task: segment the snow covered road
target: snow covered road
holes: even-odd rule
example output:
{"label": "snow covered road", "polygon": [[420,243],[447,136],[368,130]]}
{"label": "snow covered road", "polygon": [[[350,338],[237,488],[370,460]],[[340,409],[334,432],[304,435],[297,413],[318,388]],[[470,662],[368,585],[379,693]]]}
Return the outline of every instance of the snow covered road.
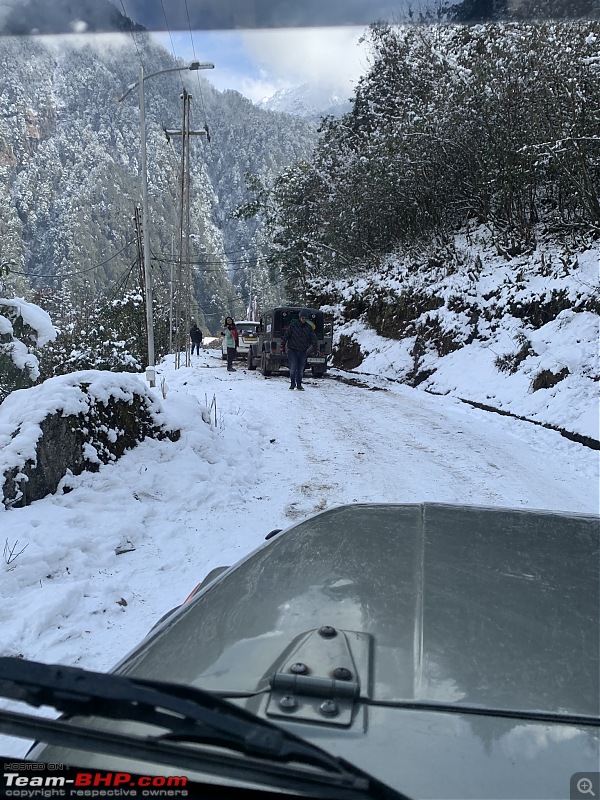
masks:
{"label": "snow covered road", "polygon": [[[0,512],[1,537],[20,554],[0,567],[0,654],[106,670],[119,661],[166,611],[183,601],[194,586],[215,566],[232,564],[261,544],[269,530],[286,527],[327,507],[354,502],[398,503],[432,501],[598,513],[598,453],[538,426],[472,408],[449,396],[438,397],[381,379],[365,378],[363,387],[333,379],[306,379],[306,392],[289,391],[287,376],[265,377],[240,367],[228,374],[217,350],[204,350],[189,368],[160,367],[166,386],[165,410],[183,431],[178,443],[147,441],[115,463],[72,480],[73,490],[38,501],[26,508]],[[2,755],[22,756],[27,745],[0,736]],[[211,426],[202,420],[202,409],[211,406]]]}
{"label": "snow covered road", "polygon": [[[568,442],[558,434],[527,423],[472,408],[452,398],[434,397],[394,383],[366,379],[364,388],[329,379],[306,381],[304,394],[288,392],[285,375],[265,379],[258,373],[242,373],[235,381],[242,381],[248,397],[257,391],[256,406],[246,401],[243,414],[281,421],[267,428],[287,454],[285,462],[295,464],[287,473],[297,480],[288,482],[289,496],[286,506],[286,517],[306,516],[334,504],[354,502],[418,502],[426,500],[487,505],[523,506],[573,511],[598,510],[597,455],[582,446]],[[277,461],[273,458],[272,469],[276,478]]]}

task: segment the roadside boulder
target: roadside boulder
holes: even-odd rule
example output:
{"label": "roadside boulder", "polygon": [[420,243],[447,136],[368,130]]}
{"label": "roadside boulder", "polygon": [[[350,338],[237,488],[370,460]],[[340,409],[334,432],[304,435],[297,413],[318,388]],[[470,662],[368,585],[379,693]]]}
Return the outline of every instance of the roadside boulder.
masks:
{"label": "roadside boulder", "polygon": [[140,377],[130,374],[90,370],[52,378],[37,386],[12,392],[0,406],[0,476],[3,505],[8,508],[27,505],[57,491],[62,480],[69,474],[77,475],[85,471],[98,471],[101,465],[114,461],[147,437],[177,441],[180,431],[169,429],[160,401]]}

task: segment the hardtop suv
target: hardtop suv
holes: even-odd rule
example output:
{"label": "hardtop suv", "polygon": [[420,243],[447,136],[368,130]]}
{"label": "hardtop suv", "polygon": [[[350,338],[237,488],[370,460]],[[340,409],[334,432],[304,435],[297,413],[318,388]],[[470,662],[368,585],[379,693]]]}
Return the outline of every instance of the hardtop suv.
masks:
{"label": "hardtop suv", "polygon": [[[250,371],[259,368],[265,377],[289,367],[287,352],[283,340],[284,333],[292,322],[298,318],[303,306],[287,306],[274,308],[265,312],[261,318],[261,325],[259,329],[257,343],[251,344],[247,358],[247,366]],[[313,326],[319,345],[317,354],[309,352],[305,369],[310,368],[314,377],[322,377],[327,370],[327,358],[332,354],[333,332],[333,316],[317,309],[308,308],[308,317],[307,322]]]}
{"label": "hardtop suv", "polygon": [[[92,673],[73,667],[32,662],[17,656],[0,658],[0,696],[34,706],[47,705],[68,716],[55,720],[0,708],[0,732],[41,740],[27,756],[37,766],[52,764],[54,782],[60,765],[78,765],[53,784],[36,771],[38,786],[63,785],[64,796],[75,799],[67,784],[99,788],[98,797],[118,792],[105,786],[154,786],[137,795],[183,796],[164,787],[184,786],[188,797],[317,798],[333,800],[402,800],[422,798],[549,798],[598,796],[598,693],[599,525],[595,515],[436,503],[355,504],[329,509],[266,537],[267,541],[231,567],[214,571],[109,674]],[[0,796],[43,796],[19,763],[0,775]]]}

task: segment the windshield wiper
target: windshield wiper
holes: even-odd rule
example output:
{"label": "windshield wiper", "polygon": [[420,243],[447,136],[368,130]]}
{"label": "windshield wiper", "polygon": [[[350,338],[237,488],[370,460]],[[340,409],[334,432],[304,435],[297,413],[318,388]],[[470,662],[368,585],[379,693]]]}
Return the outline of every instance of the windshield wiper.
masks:
{"label": "windshield wiper", "polygon": [[[114,730],[104,731],[61,720],[50,720],[16,712],[0,711],[0,730],[11,735],[39,740],[56,746],[139,759],[239,780],[309,793],[322,798],[374,798],[406,800],[403,796],[343,759],[335,757],[268,721],[264,720],[208,691],[186,686],[4,657],[0,659],[0,695],[35,706],[50,706],[66,714],[132,721],[161,728],[164,732],[146,737],[121,733]],[[182,745],[183,742],[221,748],[218,752]],[[231,754],[230,750],[245,754],[244,760]]]}

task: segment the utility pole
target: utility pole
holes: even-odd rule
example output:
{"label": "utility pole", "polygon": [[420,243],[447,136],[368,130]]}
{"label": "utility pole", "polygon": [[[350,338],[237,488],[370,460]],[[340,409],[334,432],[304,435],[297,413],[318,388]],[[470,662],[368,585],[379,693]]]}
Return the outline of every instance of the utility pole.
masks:
{"label": "utility pole", "polygon": [[144,82],[153,77],[173,72],[180,72],[185,70],[214,69],[214,63],[194,61],[187,65],[160,70],[146,75],[141,67],[138,81],[130,85],[125,93],[118,99],[121,103],[137,86],[138,90],[140,117],[140,142],[142,193],[142,222],[144,271],[145,277],[146,318],[148,345],[148,364],[146,372],[146,376],[150,386],[155,388],[156,382],[153,310],[152,275],[151,270],[149,226],[148,190],[146,144],[146,132],[145,109]]}
{"label": "utility pole", "polygon": [[147,300],[144,261],[143,228],[142,223],[142,211],[140,207],[136,205],[134,218],[136,233],[137,261],[139,272],[139,283],[144,301],[145,329],[147,342],[150,337],[148,326],[148,317],[146,305]]}
{"label": "utility pole", "polygon": [[174,291],[174,234],[172,234],[171,247],[170,279],[169,304],[169,353],[173,354],[173,313]]}
{"label": "utility pole", "polygon": [[247,320],[254,320],[253,311],[253,303],[252,296],[253,284],[252,280],[253,274],[253,270],[250,266],[250,275],[249,296],[249,300],[247,314]]}
{"label": "utility pole", "polygon": [[[208,126],[199,131],[190,129],[190,104],[192,97],[184,88],[181,98],[183,102],[183,121],[181,130],[164,129],[167,140],[176,136],[182,136],[180,188],[180,224],[178,273],[177,278],[177,288],[175,292],[175,367],[179,368],[181,364],[181,351],[185,349],[186,358],[185,365],[190,367],[190,348],[188,332],[191,320],[190,309],[190,301],[192,290],[191,265],[189,255],[190,223],[190,136],[206,136],[210,142]],[[183,331],[181,327],[183,317]]]}
{"label": "utility pole", "polygon": [[[136,205],[134,216],[136,235],[136,248],[137,256],[136,260],[139,268],[139,283],[143,296],[145,291],[145,284],[143,268],[143,240],[141,214],[141,208]],[[144,311],[145,309],[145,303],[144,305]]]}
{"label": "utility pole", "polygon": [[148,195],[145,112],[144,81],[143,66],[140,71],[138,91],[140,115],[141,135],[142,204],[142,223],[143,245],[144,276],[145,280],[144,289],[146,312],[148,363],[146,373],[148,382],[151,387],[155,387],[155,356],[152,277],[150,255]]}

